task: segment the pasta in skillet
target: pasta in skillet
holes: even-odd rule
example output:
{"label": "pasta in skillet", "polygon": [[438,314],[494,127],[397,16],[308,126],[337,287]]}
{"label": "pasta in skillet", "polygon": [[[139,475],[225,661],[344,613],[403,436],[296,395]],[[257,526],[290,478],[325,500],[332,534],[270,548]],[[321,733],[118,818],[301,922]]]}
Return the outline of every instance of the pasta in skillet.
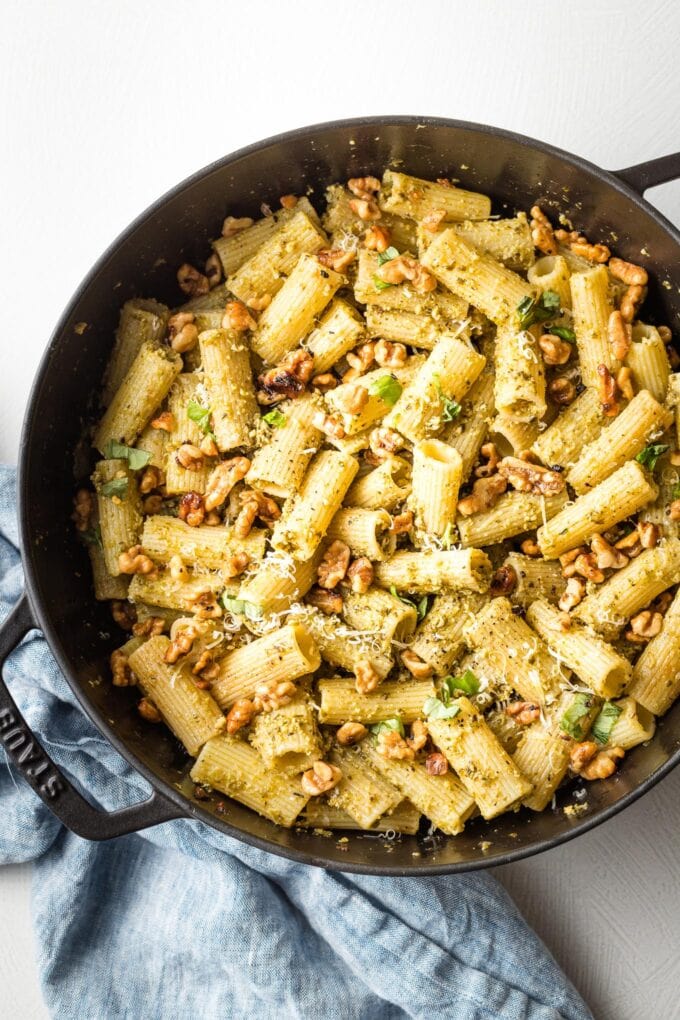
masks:
{"label": "pasta in skillet", "polygon": [[184,263],[176,276],[187,301],[173,310],[151,298],[125,303],[102,392],[102,414],[92,439],[99,456],[90,487],[77,491],[74,520],[90,554],[96,598],[107,602],[127,638],[110,656],[113,685],[137,688],[139,715],[150,724],[165,724],[187,751],[198,796],[217,790],[281,825],[414,833],[423,819],[446,834],[459,834],[474,813],[488,820],[521,807],[543,811],[570,775],[589,781],[611,777],[628,751],[646,740],[680,692],[680,379],[669,328],[640,320],[648,273],[570,228],[555,229],[541,208],[493,218],[488,196],[388,169],[380,180],[369,176],[329,187],[322,217],[307,198],[283,195],[280,210],[258,219],[228,216],[203,271]]}

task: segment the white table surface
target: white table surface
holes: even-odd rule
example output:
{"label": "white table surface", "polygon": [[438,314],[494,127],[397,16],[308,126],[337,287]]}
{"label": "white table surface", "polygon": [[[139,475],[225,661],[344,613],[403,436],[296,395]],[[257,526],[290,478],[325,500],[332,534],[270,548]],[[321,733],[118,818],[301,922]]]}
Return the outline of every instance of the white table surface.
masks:
{"label": "white table surface", "polygon": [[[256,2],[203,5],[165,0],[137,2],[7,0],[3,6],[3,52],[0,64],[0,225],[0,278],[4,295],[0,347],[0,461],[15,462],[23,410],[36,365],[60,311],[91,263],[132,217],[178,180],[228,151],[278,131],[333,118],[385,112],[442,115],[502,126],[554,143],[608,167],[626,166],[676,149],[680,67],[677,51],[680,9],[672,0],[532,3],[391,0],[383,3]],[[671,1020],[680,1016],[677,993],[680,982],[680,884],[677,880],[680,773],[676,773],[628,811],[578,841],[497,873],[602,1020]],[[24,866],[0,870],[0,985],[7,1020],[45,1017],[34,963],[29,914],[30,870]],[[648,196],[670,217],[680,223],[680,185],[670,185]]]}

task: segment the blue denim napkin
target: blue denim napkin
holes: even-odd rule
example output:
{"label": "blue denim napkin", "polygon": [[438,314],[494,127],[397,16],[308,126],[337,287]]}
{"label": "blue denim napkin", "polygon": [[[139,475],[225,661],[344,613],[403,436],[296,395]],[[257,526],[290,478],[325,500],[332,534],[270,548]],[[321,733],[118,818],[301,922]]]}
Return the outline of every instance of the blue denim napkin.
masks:
{"label": "blue denim napkin", "polygon": [[[0,763],[1,828],[0,863],[34,861],[33,914],[43,992],[52,1016],[69,1020],[220,1020],[257,1015],[258,1019],[385,1020],[408,1017],[466,1020],[592,1020],[591,1013],[496,880],[487,873],[420,879],[385,878],[324,872],[247,847],[198,822],[179,820],[102,844],[89,843],[65,830],[7,763]],[[39,632],[33,631],[8,661],[4,672],[19,707],[53,759],[100,805],[116,808],[140,799],[149,788],[85,719]],[[14,470],[0,466],[0,618],[4,618],[20,594],[23,580],[17,545]]]}

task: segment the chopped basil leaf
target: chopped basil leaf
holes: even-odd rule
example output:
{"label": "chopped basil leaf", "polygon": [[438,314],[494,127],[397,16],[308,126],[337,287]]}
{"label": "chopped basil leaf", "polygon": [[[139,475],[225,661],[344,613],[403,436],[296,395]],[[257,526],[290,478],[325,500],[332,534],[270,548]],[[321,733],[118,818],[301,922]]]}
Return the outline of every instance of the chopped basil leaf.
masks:
{"label": "chopped basil leaf", "polygon": [[551,326],[548,331],[554,335],[567,342],[574,343],[576,340],[576,336],[574,331],[567,327],[555,326]]}
{"label": "chopped basil leaf", "polygon": [[383,252],[378,253],[378,257],[377,257],[379,266],[382,266],[386,262],[398,257],[400,252],[394,247],[390,246]]}
{"label": "chopped basil leaf", "polygon": [[435,697],[431,697],[426,700],[423,706],[423,711],[426,716],[433,719],[451,719],[458,715],[461,707],[455,704],[450,705],[446,705],[439,699]]}
{"label": "chopped basil leaf", "polygon": [[193,400],[190,400],[187,406],[187,417],[197,425],[204,435],[215,438],[211,428],[211,419],[212,409],[204,407]]}
{"label": "chopped basil leaf", "polygon": [[371,732],[376,736],[383,732],[398,732],[403,738],[405,734],[403,723],[401,719],[397,717],[393,717],[382,721],[372,726],[371,727]]}
{"label": "chopped basil leaf", "polygon": [[430,605],[429,601],[430,597],[429,595],[425,595],[420,601],[417,605],[417,617],[418,621],[422,621],[426,616],[429,611]]}
{"label": "chopped basil leaf", "polygon": [[102,549],[103,549],[103,545],[100,526],[97,523],[97,525],[81,533],[81,536],[84,542],[88,545],[95,545]]}
{"label": "chopped basil leaf", "polygon": [[615,723],[622,711],[619,706],[607,700],[603,705],[591,728],[591,733],[596,742],[605,745],[608,741]]}
{"label": "chopped basil leaf", "polygon": [[376,275],[374,275],[373,280],[375,289],[378,291],[381,291],[393,286],[394,285],[381,279]]}
{"label": "chopped basil leaf", "polygon": [[112,440],[108,444],[105,453],[106,459],[123,459],[127,461],[129,466],[132,471],[138,471],[145,467],[149,462],[151,458],[151,454],[146,451],[130,447]]}
{"label": "chopped basil leaf", "polygon": [[128,477],[123,477],[121,478],[115,478],[103,484],[101,488],[101,492],[104,496],[124,498],[126,496],[128,487]]}
{"label": "chopped basil leaf", "polygon": [[450,549],[452,543],[453,533],[454,526],[452,522],[449,522],[446,527],[441,540],[443,549],[448,550]]}
{"label": "chopped basil leaf", "polygon": [[286,421],[286,417],[282,412],[277,409],[274,409],[263,416],[263,420],[269,425],[276,428],[282,427]]}
{"label": "chopped basil leaf", "polygon": [[478,693],[480,688],[480,683],[477,677],[471,670],[468,669],[460,676],[455,677],[451,675],[446,676],[443,681],[443,690],[445,687],[452,698],[454,691],[461,691],[467,695],[474,695]]}
{"label": "chopped basil leaf", "polygon": [[257,620],[261,619],[263,615],[263,611],[261,607],[251,602],[224,594],[220,597],[224,609],[234,615],[238,615],[245,616],[246,619]]}
{"label": "chopped basil leaf", "polygon": [[391,585],[389,590],[392,595],[400,601],[405,604],[416,609],[417,609],[416,603],[413,600],[399,594],[399,593],[394,585]]}
{"label": "chopped basil leaf", "polygon": [[558,314],[560,310],[560,301],[559,296],[555,291],[547,290],[542,293],[537,301],[529,296],[525,297],[517,306],[517,311],[520,329],[526,329],[535,323],[544,321]]}
{"label": "chopped basil leaf", "polygon": [[580,722],[589,712],[592,702],[591,696],[583,693],[578,693],[575,697],[571,705],[564,714],[560,722],[560,728],[570,736],[579,741],[583,735],[583,729]]}
{"label": "chopped basil leaf", "polygon": [[378,396],[383,402],[389,406],[393,406],[399,398],[402,392],[402,387],[398,380],[392,375],[386,375],[377,379],[370,385],[369,392],[374,395]]}
{"label": "chopped basil leaf", "polygon": [[450,422],[456,419],[461,412],[462,408],[458,402],[451,398],[443,397],[443,403],[442,422]]}
{"label": "chopped basil leaf", "polygon": [[653,472],[655,469],[657,461],[669,448],[669,444],[653,444],[647,446],[635,456],[635,460]]}

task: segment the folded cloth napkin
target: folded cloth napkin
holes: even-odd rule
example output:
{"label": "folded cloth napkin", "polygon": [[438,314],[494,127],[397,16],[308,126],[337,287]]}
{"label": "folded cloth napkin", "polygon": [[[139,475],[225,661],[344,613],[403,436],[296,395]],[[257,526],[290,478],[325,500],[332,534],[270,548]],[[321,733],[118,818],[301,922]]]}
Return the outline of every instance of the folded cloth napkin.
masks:
{"label": "folded cloth napkin", "polygon": [[[180,820],[105,843],[89,843],[67,831],[5,762],[0,767],[3,824],[0,830],[0,862],[34,861],[33,912],[44,998],[54,1018],[98,1020],[221,1020],[240,1017],[346,1020],[441,1017],[461,1020],[592,1020],[591,1013],[495,879],[485,872],[438,878],[383,878],[335,873],[300,865],[241,844],[199,822]],[[41,634],[33,630],[8,660],[4,673],[21,710],[53,758],[98,805],[113,808],[137,801],[149,788],[82,715]],[[3,620],[20,594],[23,583],[15,522],[15,476],[12,469],[0,467],[0,616]]]}

